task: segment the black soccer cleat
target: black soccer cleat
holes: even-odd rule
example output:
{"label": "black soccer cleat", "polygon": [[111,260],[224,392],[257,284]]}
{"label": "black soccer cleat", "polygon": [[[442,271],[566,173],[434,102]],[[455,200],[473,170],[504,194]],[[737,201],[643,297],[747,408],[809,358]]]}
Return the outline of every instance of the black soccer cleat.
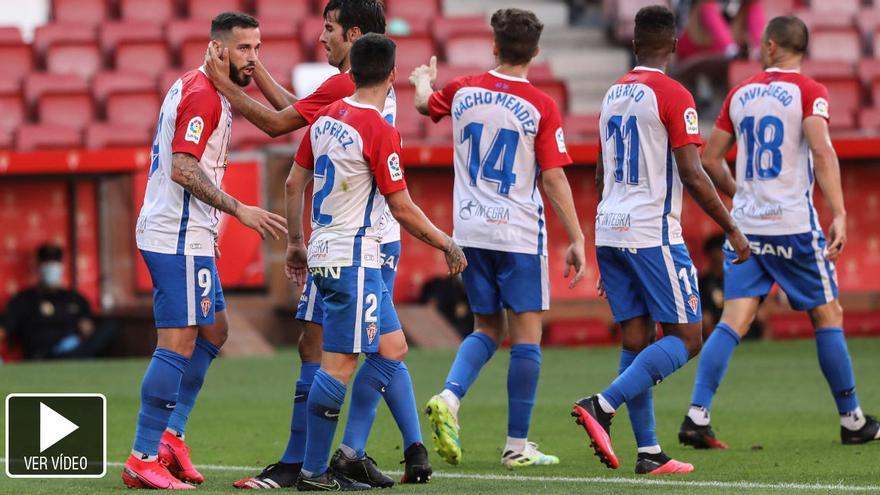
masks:
{"label": "black soccer cleat", "polygon": [[332,467],[319,476],[305,477],[301,472],[296,483],[296,490],[301,491],[365,491],[371,489],[370,485],[355,481],[337,473],[334,473]]}
{"label": "black soccer cleat", "polygon": [[610,437],[611,420],[615,414],[605,412],[601,407],[597,396],[590,396],[581,399],[574,404],[571,414],[575,419],[576,423],[584,428],[590,440],[590,445],[601,462],[611,469],[617,469],[620,465],[613,448]]}
{"label": "black soccer cleat", "polygon": [[381,472],[377,467],[374,460],[366,455],[360,459],[350,459],[343,453],[341,449],[337,449],[332,458],[330,464],[330,468],[335,472],[354,481],[365,484],[373,488],[388,488],[394,485],[393,479]]}
{"label": "black soccer cleat", "polygon": [[694,471],[694,467],[691,463],[686,463],[672,459],[662,452],[656,454],[638,453],[635,469],[635,474],[660,475],[682,473],[688,473]]}
{"label": "black soccer cleat", "polygon": [[866,414],[865,418],[866,422],[860,430],[853,431],[841,426],[841,440],[843,444],[853,445],[856,444],[861,444],[880,439],[880,422],[874,417]]}
{"label": "black soccer cleat", "polygon": [[302,467],[302,463],[286,463],[278,462],[268,466],[259,474],[253,477],[245,478],[239,480],[233,483],[233,487],[241,489],[272,489],[291,488],[295,487]]}
{"label": "black soccer cleat", "polygon": [[426,483],[430,481],[432,473],[432,467],[429,460],[427,451],[424,445],[418,442],[413,444],[404,451],[404,458],[405,470],[400,482],[403,484],[415,484]]}
{"label": "black soccer cleat", "polygon": [[700,426],[695,424],[691,418],[686,415],[679,431],[679,440],[681,444],[693,447],[697,449],[727,449],[728,445],[718,440],[715,435],[710,425]]}

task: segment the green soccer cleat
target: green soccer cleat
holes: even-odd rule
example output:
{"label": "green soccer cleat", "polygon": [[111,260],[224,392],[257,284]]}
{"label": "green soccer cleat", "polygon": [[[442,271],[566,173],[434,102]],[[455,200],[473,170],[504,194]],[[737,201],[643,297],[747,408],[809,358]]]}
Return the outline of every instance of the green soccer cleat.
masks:
{"label": "green soccer cleat", "polygon": [[517,468],[532,466],[539,466],[559,464],[560,460],[556,456],[544,454],[537,449],[537,444],[532,442],[528,442],[523,450],[519,452],[511,450],[504,451],[500,462],[506,467],[511,470]]}
{"label": "green soccer cleat", "polygon": [[439,395],[435,395],[428,401],[425,412],[428,417],[432,430],[432,438],[435,451],[449,464],[456,465],[460,463],[462,454],[459,433],[460,429],[457,418],[451,410],[444,398]]}

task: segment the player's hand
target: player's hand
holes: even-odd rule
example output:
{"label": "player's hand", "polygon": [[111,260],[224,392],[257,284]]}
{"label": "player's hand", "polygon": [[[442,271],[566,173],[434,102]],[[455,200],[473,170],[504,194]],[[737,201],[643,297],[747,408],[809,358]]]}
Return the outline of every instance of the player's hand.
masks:
{"label": "player's hand", "polygon": [[205,55],[205,72],[213,83],[218,87],[231,82],[229,76],[230,70],[228,49],[222,49],[222,53],[211,43],[209,43]]}
{"label": "player's hand", "polygon": [[308,265],[307,260],[308,255],[306,245],[301,241],[297,242],[289,242],[286,253],[285,273],[288,278],[293,281],[299,286],[304,286],[306,282]]}
{"label": "player's hand", "polygon": [[741,264],[748,260],[751,254],[749,242],[745,235],[737,227],[731,232],[727,233],[728,240],[736,254],[736,259],[732,262],[735,264]]}
{"label": "player's hand", "polygon": [[847,242],[846,221],[846,214],[844,213],[834,217],[829,229],[829,241],[825,251],[825,255],[829,261],[834,262],[840,257]]}
{"label": "player's hand", "polygon": [[236,216],[241,223],[250,228],[257,231],[264,240],[268,235],[279,241],[283,235],[287,235],[286,219],[280,215],[267,211],[255,206],[239,204],[237,211]]}
{"label": "player's hand", "polygon": [[461,248],[449,237],[448,243],[444,251],[445,258],[449,269],[449,275],[457,275],[464,271],[468,264],[465,256]]}
{"label": "player's hand", "polygon": [[566,253],[566,267],[564,273],[564,278],[568,278],[573,271],[574,275],[569,284],[569,288],[573,289],[583,278],[586,272],[586,262],[583,242],[575,242],[570,245]]}
{"label": "player's hand", "polygon": [[597,283],[596,286],[599,297],[607,300],[607,294],[605,290],[604,284],[602,280],[601,276],[597,279]]}
{"label": "player's hand", "polygon": [[428,65],[422,65],[414,69],[409,78],[412,85],[417,86],[420,80],[427,80],[433,88],[433,86],[437,77],[437,56],[432,56]]}

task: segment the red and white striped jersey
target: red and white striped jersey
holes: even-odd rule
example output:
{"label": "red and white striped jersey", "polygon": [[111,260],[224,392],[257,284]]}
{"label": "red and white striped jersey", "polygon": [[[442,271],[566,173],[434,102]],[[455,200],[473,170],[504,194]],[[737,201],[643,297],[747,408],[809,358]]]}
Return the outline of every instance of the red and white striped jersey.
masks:
{"label": "red and white striped jersey", "polygon": [[786,235],[804,233],[820,229],[812,200],[814,179],[812,155],[803,131],[803,120],[812,115],[829,120],[830,114],[827,88],[797,71],[787,71],[771,68],[744,81],[728,94],[715,126],[736,136],[737,146],[736,173],[737,191],[734,197],[732,214],[744,233],[760,235]]}
{"label": "red and white striped jersey", "polygon": [[314,176],[311,225],[312,232],[308,247],[308,263],[310,267],[335,267],[358,266],[380,268],[381,223],[386,207],[384,196],[407,188],[400,157],[401,139],[396,129],[388,123],[377,108],[356,102],[351,98],[345,98],[320,110],[302,142],[295,158],[296,165],[313,170]]}
{"label": "red and white striped jersey", "polygon": [[664,74],[660,69],[637,67],[617,81],[606,93],[600,117],[600,142],[604,171],[604,187],[596,218],[596,246],[643,248],[683,243],[680,220],[682,201],[682,185],[673,153],[675,149],[691,144],[700,145],[698,118],[693,97],[683,86]]}
{"label": "red and white striped jersey", "polygon": [[453,122],[454,164],[454,238],[459,245],[501,251],[543,255],[547,253],[544,205],[537,187],[539,174],[543,170],[572,164],[566,149],[560,115],[556,102],[525,79],[507,76],[494,71],[483,74],[458,78],[430,96],[428,107],[434,122],[449,114]]}
{"label": "red and white striped jersey", "polygon": [[228,147],[231,134],[232,120],[230,103],[217,90],[201,68],[186,73],[171,86],[163,102],[151,153],[151,163],[144,201],[136,226],[136,240],[139,249],[158,253],[203,256],[214,256],[214,244],[221,212],[194,197],[181,186],[172,180],[172,154],[187,153],[198,159],[200,170],[219,188],[227,166]]}

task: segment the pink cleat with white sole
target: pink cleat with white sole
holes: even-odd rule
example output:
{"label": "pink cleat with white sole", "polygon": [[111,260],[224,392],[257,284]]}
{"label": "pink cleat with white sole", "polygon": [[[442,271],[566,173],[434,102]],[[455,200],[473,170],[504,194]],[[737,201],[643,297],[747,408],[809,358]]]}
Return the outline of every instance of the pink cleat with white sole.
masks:
{"label": "pink cleat with white sole", "polygon": [[122,480],[127,487],[134,489],[156,489],[179,490],[188,490],[195,489],[195,487],[181,481],[173,476],[162,463],[157,460],[151,461],[146,461],[139,459],[133,455],[130,455],[123,469],[122,476]]}

